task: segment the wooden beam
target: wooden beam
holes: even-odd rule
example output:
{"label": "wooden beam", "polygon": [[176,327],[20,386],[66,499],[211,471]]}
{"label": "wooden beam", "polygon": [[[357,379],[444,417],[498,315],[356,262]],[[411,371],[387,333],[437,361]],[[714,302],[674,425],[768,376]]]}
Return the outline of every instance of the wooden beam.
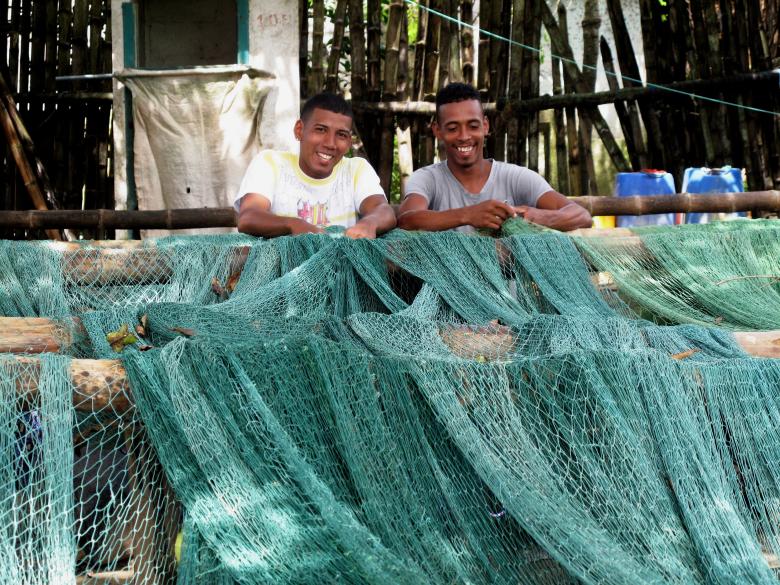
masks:
{"label": "wooden beam", "polygon": [[585,208],[593,215],[643,215],[663,213],[722,212],[733,212],[755,210],[780,211],[780,190],[767,190],[740,193],[684,194],[649,196],[604,197],[600,196],[570,197],[571,201]]}
{"label": "wooden beam", "polygon": [[[159,252],[153,240],[106,240],[86,242],[48,242],[41,244],[63,254],[63,274],[69,281],[86,285],[100,285],[120,282],[125,285],[144,283],[164,283],[168,281],[173,271],[173,257],[167,255],[164,248]],[[230,260],[229,274],[241,271],[249,254],[250,247],[239,245],[234,248]]]}
{"label": "wooden beam", "polygon": [[[0,228],[38,229],[43,228],[78,229],[186,229],[236,226],[236,214],[232,207],[217,208],[154,210],[105,210],[0,211]],[[649,196],[628,196],[624,197],[596,196],[570,197],[571,201],[587,209],[593,215],[640,215],[678,212],[682,213],[695,212],[732,212],[758,210],[779,212],[780,208],[780,190],[766,190],[738,193],[685,194]]]}
{"label": "wooden beam", "polygon": [[[70,373],[73,386],[73,404],[75,409],[81,412],[99,412],[108,409],[117,415],[125,412],[131,405],[131,393],[124,368],[119,360],[72,359],[70,365]],[[16,356],[9,360],[11,367],[18,366],[20,374],[16,381],[17,392],[22,398],[33,396],[38,392],[38,381],[40,369],[40,358],[29,356]]]}
{"label": "wooden beam", "polygon": [[[755,73],[745,73],[732,76],[710,79],[683,81],[660,85],[632,87],[609,91],[555,95],[546,95],[534,98],[483,103],[484,112],[500,112],[503,118],[545,110],[569,107],[590,107],[624,101],[631,101],[647,97],[660,98],[665,97],[670,100],[691,99],[698,97],[694,92],[715,93],[729,87],[742,88],[754,84],[776,84],[780,76],[780,69]],[[353,108],[360,111],[429,116],[435,115],[435,106],[432,102],[408,101],[386,101],[384,102],[353,102]]]}
{"label": "wooden beam", "polygon": [[[132,405],[132,396],[125,370],[120,360],[73,359],[69,367],[74,388],[73,401],[74,407],[81,412],[97,412],[109,409],[118,415],[124,412]],[[442,331],[442,340],[455,354],[468,359],[479,359],[481,355],[488,361],[502,358],[514,349],[516,341],[514,334],[507,328],[500,325],[491,325],[480,329],[462,328],[450,328]],[[780,330],[774,331],[740,332],[734,333],[735,341],[751,356],[769,358],[780,358]],[[15,356],[11,361],[11,365],[18,365],[23,373],[17,380],[17,392],[23,396],[37,393],[40,358],[29,356]]]}
{"label": "wooden beam", "polygon": [[92,228],[101,229],[186,229],[236,226],[236,213],[232,207],[217,208],[152,210],[62,210],[40,211],[0,211],[0,228],[44,229],[49,228],[80,229]]}
{"label": "wooden beam", "polygon": [[0,317],[0,353],[58,353],[61,349],[69,346],[71,342],[71,334],[65,326],[50,319],[44,318],[18,318]]}

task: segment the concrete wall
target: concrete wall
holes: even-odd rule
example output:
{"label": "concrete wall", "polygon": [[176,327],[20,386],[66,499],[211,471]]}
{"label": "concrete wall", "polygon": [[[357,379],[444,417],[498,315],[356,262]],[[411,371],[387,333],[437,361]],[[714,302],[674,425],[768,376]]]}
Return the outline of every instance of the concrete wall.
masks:
{"label": "concrete wall", "polygon": [[299,35],[298,0],[250,0],[249,9],[249,64],[255,68],[275,73],[278,82],[276,91],[272,91],[269,96],[265,111],[273,112],[273,116],[264,114],[261,124],[263,146],[291,150],[297,149],[297,143],[294,139],[293,128],[300,112]]}

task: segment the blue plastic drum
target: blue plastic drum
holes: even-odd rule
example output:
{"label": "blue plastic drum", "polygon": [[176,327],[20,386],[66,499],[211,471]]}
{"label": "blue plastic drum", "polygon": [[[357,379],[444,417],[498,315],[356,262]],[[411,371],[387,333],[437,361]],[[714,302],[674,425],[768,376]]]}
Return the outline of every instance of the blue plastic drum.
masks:
{"label": "blue plastic drum", "polygon": [[[682,192],[695,194],[744,192],[741,169],[727,166],[720,168],[713,168],[699,167],[686,169],[683,180]],[[690,213],[686,215],[686,223],[695,224],[707,223],[714,221],[734,219],[747,216],[743,211],[739,213]]]}
{"label": "blue plastic drum", "polygon": [[[653,170],[644,170],[639,172],[618,173],[615,185],[615,195],[621,197],[639,195],[672,195],[676,193],[673,176],[669,172]],[[674,225],[674,213],[660,214],[637,216],[619,216],[616,223],[618,227],[632,227],[652,225]]]}

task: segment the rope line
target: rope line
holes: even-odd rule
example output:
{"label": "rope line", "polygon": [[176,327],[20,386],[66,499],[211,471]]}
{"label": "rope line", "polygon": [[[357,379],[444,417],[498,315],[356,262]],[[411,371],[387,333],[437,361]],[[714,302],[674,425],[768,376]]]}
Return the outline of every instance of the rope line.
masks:
{"label": "rope line", "polygon": [[[768,114],[774,116],[780,116],[780,112],[773,111],[707,96],[673,88],[660,84],[648,82],[621,74],[622,79],[637,83],[645,87],[661,90],[700,100],[738,108],[758,113]],[[421,4],[415,0],[403,0],[408,4],[415,6],[439,17],[469,28],[481,35],[503,41],[515,46],[537,53],[542,54],[542,49],[528,45],[486,30],[434,9]],[[580,67],[576,60],[551,53],[551,57]],[[598,67],[583,63],[582,67],[598,72]],[[604,70],[605,74],[618,78],[618,74]],[[774,71],[780,76],[780,68]]]}

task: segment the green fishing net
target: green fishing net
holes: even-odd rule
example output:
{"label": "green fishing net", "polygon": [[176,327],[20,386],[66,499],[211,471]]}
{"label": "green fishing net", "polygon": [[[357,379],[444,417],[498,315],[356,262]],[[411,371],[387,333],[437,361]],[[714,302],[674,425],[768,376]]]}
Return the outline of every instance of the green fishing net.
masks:
{"label": "green fishing net", "polygon": [[[285,583],[773,583],[780,549],[780,364],[747,355],[729,331],[778,328],[778,229],[771,221],[639,230],[632,236],[570,237],[513,220],[500,236],[393,232],[378,240],[351,240],[332,233],[263,240],[241,236],[177,237],[133,243],[58,244],[3,241],[0,256],[0,311],[0,344],[15,353],[0,354],[0,523],[0,583],[176,583],[184,584]],[[21,330],[43,326],[55,340],[41,351]]]}

